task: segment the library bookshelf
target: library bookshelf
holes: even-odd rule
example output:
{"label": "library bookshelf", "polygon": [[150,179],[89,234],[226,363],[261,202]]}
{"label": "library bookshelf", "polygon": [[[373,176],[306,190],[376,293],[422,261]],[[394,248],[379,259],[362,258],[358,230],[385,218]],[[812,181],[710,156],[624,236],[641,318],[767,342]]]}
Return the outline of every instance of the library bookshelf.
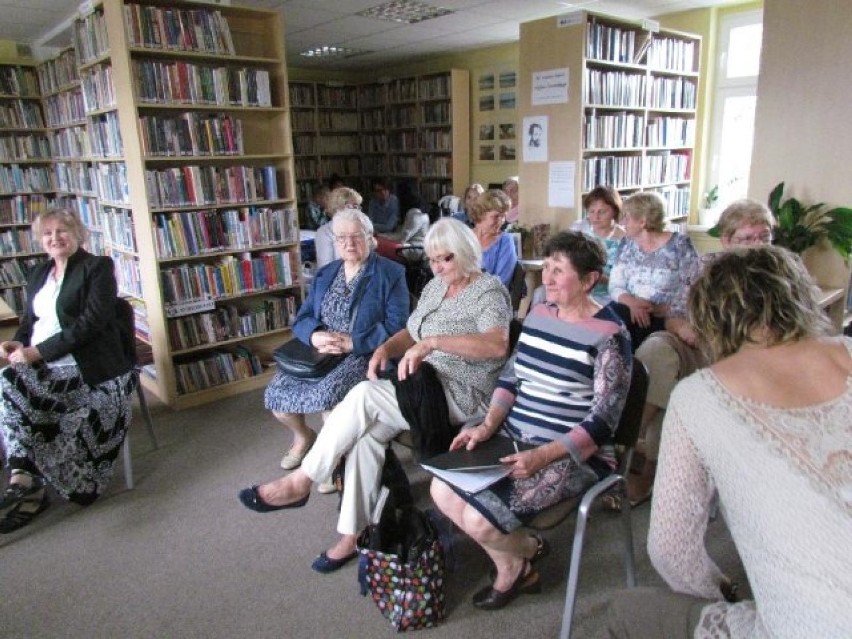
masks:
{"label": "library bookshelf", "polygon": [[376,178],[388,178],[395,182],[407,181],[417,186],[426,203],[436,203],[444,194],[463,193],[470,180],[469,99],[469,75],[466,70],[454,70],[426,75],[396,78],[381,82],[358,84],[296,82],[289,84],[297,185],[300,201],[307,201],[311,195],[311,185],[336,173],[367,197],[370,192],[370,181]]}
{"label": "library bookshelf", "polygon": [[[560,136],[551,143],[551,158],[575,162],[574,192],[578,207],[582,195],[603,184],[615,187],[624,196],[640,191],[656,191],[666,200],[666,218],[670,227],[685,230],[690,204],[699,82],[700,36],[662,29],[647,30],[639,24],[589,12],[579,12],[565,25],[552,18],[522,24],[520,52],[522,73],[520,116],[549,115],[551,129],[560,131]],[[568,102],[532,105],[531,72],[569,67],[568,79]],[[523,189],[521,209],[547,209],[546,165],[524,162],[521,167]],[[562,220],[544,219],[534,221],[554,222],[566,227]],[[536,46],[544,40],[553,46]]]}
{"label": "library bookshelf", "polygon": [[88,132],[90,172],[103,236],[103,250],[115,260],[120,293],[130,299],[136,312],[137,338],[150,346],[153,363],[143,367],[142,383],[171,407],[183,408],[264,386],[271,377],[271,350],[290,337],[290,326],[301,294],[298,238],[282,20],[278,12],[210,4],[152,0],[100,0],[74,23],[74,40]]}

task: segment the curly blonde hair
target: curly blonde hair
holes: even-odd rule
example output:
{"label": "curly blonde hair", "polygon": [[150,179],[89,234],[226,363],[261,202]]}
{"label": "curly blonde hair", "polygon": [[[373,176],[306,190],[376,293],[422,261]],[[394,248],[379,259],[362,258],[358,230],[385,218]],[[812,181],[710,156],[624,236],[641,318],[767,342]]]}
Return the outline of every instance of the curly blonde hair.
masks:
{"label": "curly blonde hair", "polygon": [[645,229],[650,232],[662,232],[665,224],[665,216],[666,204],[664,199],[658,193],[647,191],[645,192],[635,193],[624,200],[623,205],[622,212],[635,220],[645,220]]}
{"label": "curly blonde hair", "polygon": [[363,200],[362,196],[355,190],[348,187],[339,187],[332,190],[328,197],[328,211],[333,214],[346,208],[359,208]]}
{"label": "curly blonde hair", "polygon": [[471,221],[475,224],[481,221],[487,211],[497,211],[505,215],[511,209],[512,205],[511,199],[503,190],[497,189],[490,189],[479,195],[468,214]]}
{"label": "curly blonde hair", "polygon": [[88,230],[81,220],[78,213],[72,209],[64,208],[51,208],[37,215],[32,224],[32,229],[33,233],[36,237],[41,235],[43,225],[47,220],[54,219],[62,223],[71,233],[75,238],[78,244],[83,245],[87,240],[89,236]]}
{"label": "curly blonde hair", "polygon": [[689,320],[696,332],[700,344],[713,361],[730,356],[746,344],[764,344],[770,346],[829,334],[831,325],[818,304],[819,291],[798,256],[781,247],[763,246],[721,252],[710,261],[690,290],[688,305]]}

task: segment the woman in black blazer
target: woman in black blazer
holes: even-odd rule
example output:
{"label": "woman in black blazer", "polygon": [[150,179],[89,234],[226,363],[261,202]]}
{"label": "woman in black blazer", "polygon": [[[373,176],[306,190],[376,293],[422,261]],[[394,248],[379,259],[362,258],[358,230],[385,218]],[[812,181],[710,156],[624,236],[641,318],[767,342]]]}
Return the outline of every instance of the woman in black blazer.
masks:
{"label": "woman in black blazer", "polygon": [[123,346],[121,330],[116,314],[117,288],[112,259],[93,255],[81,248],[87,233],[75,211],[53,209],[38,215],[32,227],[49,259],[33,269],[28,278],[26,310],[14,340],[0,343],[0,355],[11,363],[0,371],[2,414],[0,428],[11,474],[7,488],[0,502],[0,533],[9,533],[25,525],[48,506],[45,485],[49,482],[60,495],[83,506],[92,503],[106,487],[131,419],[129,396],[133,388],[132,364]]}

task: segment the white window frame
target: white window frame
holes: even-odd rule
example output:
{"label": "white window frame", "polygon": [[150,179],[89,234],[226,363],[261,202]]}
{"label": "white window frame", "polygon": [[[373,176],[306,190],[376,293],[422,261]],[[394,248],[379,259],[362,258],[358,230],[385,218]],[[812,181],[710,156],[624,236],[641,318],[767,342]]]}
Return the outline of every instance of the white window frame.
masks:
{"label": "white window frame", "polygon": [[733,78],[726,78],[726,67],[731,31],[735,28],[763,22],[763,11],[759,9],[725,16],[720,21],[717,40],[719,47],[713,105],[711,132],[711,149],[708,179],[705,183],[708,189],[715,185],[719,184],[719,158],[721,154],[723,110],[726,98],[752,95],[757,96],[758,84],[758,75]]}

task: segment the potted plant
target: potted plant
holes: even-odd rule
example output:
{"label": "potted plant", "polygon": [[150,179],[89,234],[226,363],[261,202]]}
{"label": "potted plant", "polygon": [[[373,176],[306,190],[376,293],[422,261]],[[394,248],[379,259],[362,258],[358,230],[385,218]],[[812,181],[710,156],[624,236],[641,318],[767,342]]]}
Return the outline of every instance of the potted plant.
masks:
{"label": "potted plant", "polygon": [[806,250],[819,244],[824,240],[834,248],[844,260],[848,260],[852,247],[852,208],[838,207],[825,211],[823,203],[806,206],[794,197],[781,202],[785,183],[781,182],[770,193],[768,205],[776,221],[773,243],[782,246],[800,254]]}
{"label": "potted plant", "polygon": [[719,185],[715,185],[704,194],[701,207],[699,210],[699,225],[711,227],[717,223],[720,213],[717,206],[719,195]]}

